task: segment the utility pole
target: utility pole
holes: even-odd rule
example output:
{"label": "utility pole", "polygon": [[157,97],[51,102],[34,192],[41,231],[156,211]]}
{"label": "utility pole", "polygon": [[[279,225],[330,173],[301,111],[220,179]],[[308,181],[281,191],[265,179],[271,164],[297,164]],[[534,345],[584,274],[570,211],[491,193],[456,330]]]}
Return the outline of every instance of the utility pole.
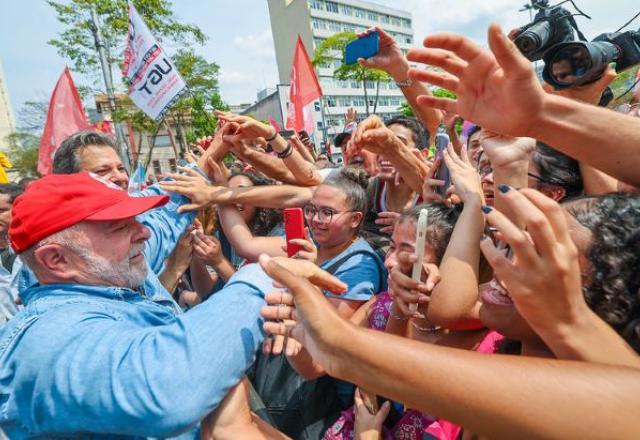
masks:
{"label": "utility pole", "polygon": [[[103,37],[101,31],[98,14],[93,6],[91,9],[91,20],[89,24],[94,37],[95,46],[98,53],[102,69],[103,77],[110,108],[112,114],[116,111],[117,107],[112,78],[111,69],[111,65],[108,60]],[[128,147],[126,142],[126,138],[121,123],[115,123],[115,128],[119,155],[128,172],[131,166],[131,160]]]}

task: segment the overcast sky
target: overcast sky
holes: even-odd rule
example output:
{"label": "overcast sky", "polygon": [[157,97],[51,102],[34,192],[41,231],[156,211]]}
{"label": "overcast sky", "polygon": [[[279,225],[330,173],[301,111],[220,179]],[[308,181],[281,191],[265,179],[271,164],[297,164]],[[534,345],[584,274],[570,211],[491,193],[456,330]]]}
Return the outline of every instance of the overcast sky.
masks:
{"label": "overcast sky", "polygon": [[[204,46],[195,48],[198,53],[221,66],[220,89],[223,98],[229,105],[255,101],[256,92],[266,87],[274,87],[278,77],[266,0],[173,0],[175,15],[179,20],[199,26],[210,38]],[[57,21],[53,9],[43,0],[0,0],[2,5],[0,17],[0,56],[14,110],[17,114],[25,101],[47,99],[66,63],[47,42],[63,29]],[[413,14],[415,40],[418,45],[426,34],[441,31],[448,31],[466,34],[484,45],[488,23],[499,22],[506,30],[529,22],[528,12],[518,12],[526,0],[372,0],[377,3],[407,10]],[[577,0],[578,6],[593,19],[577,17],[578,25],[589,39],[603,32],[614,31],[640,10],[640,3],[630,0]],[[636,29],[640,26],[640,18],[631,26]],[[82,83],[83,78],[75,74],[76,83]]]}

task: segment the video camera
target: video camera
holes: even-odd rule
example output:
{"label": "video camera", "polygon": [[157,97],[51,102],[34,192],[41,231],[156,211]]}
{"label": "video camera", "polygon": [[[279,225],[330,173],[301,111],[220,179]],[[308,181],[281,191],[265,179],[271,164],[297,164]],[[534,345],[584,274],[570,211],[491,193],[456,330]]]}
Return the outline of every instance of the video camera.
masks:
{"label": "video camera", "polygon": [[[609,63],[615,62],[617,73],[640,63],[640,32],[636,31],[605,33],[588,42],[577,26],[573,14],[561,6],[566,1],[554,6],[548,6],[548,0],[533,1],[533,8],[538,9],[533,21],[519,29],[514,42],[521,52],[531,61],[543,60],[545,64],[543,71],[543,79],[557,90],[592,83],[601,77]],[[581,15],[590,18],[576,7],[572,0],[571,2]],[[578,34],[579,40],[575,40],[574,31]]]}

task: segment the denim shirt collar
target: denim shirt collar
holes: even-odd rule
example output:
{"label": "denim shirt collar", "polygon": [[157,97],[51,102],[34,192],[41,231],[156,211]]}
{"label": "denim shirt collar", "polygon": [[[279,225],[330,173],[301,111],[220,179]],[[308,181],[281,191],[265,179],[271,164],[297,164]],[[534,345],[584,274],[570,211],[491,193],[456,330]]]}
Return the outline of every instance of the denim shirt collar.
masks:
{"label": "denim shirt collar", "polygon": [[20,298],[25,305],[46,297],[54,295],[59,296],[90,296],[122,301],[130,301],[147,296],[143,293],[126,288],[109,286],[93,285],[69,284],[51,284],[43,285],[37,284],[20,293]]}

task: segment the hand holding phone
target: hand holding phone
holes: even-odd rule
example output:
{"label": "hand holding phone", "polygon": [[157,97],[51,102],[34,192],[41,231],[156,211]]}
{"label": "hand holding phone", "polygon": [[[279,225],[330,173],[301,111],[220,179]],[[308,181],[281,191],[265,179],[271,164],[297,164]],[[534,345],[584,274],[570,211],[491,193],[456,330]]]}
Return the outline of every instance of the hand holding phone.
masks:
{"label": "hand holding phone", "polygon": [[[422,267],[423,267],[424,252],[428,222],[428,213],[427,209],[422,209],[420,212],[416,228],[416,237],[415,252],[416,260],[413,265],[412,276],[413,281],[421,282]],[[413,314],[417,311],[418,303],[413,303],[408,305],[410,310]]]}
{"label": "hand holding phone", "polygon": [[375,56],[379,51],[379,32],[374,31],[347,44],[345,50],[345,64],[350,65],[355,64],[360,57],[366,59]]}
{"label": "hand holding phone", "polygon": [[451,183],[449,171],[444,160],[443,155],[444,151],[450,143],[450,139],[444,130],[439,130],[435,138],[436,154],[436,158],[440,158],[440,164],[433,178],[444,181],[444,185],[437,188],[437,191],[441,196],[446,197],[447,191]]}
{"label": "hand holding phone", "polygon": [[292,243],[291,240],[296,239],[307,239],[304,224],[303,210],[300,208],[284,208],[284,222],[287,245],[287,256],[291,257],[300,251],[305,251],[302,246]]}

